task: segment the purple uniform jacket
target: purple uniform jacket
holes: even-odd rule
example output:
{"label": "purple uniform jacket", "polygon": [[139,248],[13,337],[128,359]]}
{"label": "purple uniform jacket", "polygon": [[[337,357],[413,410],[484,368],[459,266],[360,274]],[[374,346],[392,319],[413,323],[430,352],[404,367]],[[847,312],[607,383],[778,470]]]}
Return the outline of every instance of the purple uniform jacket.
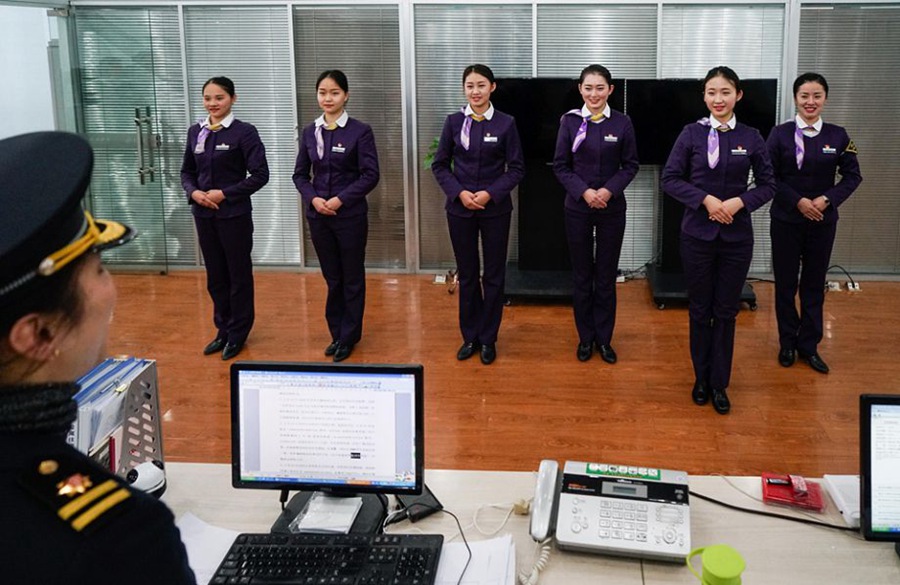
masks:
{"label": "purple uniform jacket", "polygon": [[312,205],[312,200],[317,197],[328,199],[337,196],[342,204],[337,217],[367,214],[368,208],[366,197],[378,184],[380,176],[376,146],[371,126],[350,117],[345,126],[329,130],[323,128],[322,135],[324,146],[322,159],[318,157],[315,134],[315,123],[308,124],[301,132],[298,155],[292,180],[301,195],[307,218],[314,219],[320,216]]}
{"label": "purple uniform jacket", "polygon": [[458,197],[462,190],[474,192],[485,190],[492,196],[484,209],[477,212],[484,216],[494,216],[512,213],[510,193],[522,179],[525,173],[524,157],[514,117],[495,110],[491,120],[473,121],[471,126],[469,150],[464,149],[460,141],[461,128],[465,117],[462,112],[451,113],[446,119],[432,166],[432,171],[446,196],[445,208],[448,214],[460,217],[472,217],[477,213],[464,207]]}
{"label": "purple uniform jacket", "polygon": [[[830,204],[825,210],[823,222],[832,223],[838,220],[838,207],[855,191],[862,181],[856,151],[846,131],[840,126],[824,123],[819,134],[814,137],[804,136],[804,159],[801,169],[797,169],[794,136],[796,125],[793,120],[774,128],[768,138],[767,144],[776,178],[776,193],[770,213],[773,218],[790,223],[800,223],[808,221],[796,207],[802,196],[812,199],[822,195],[828,197]],[[841,180],[835,185],[835,172],[840,172]]]}
{"label": "purple uniform jacket", "polygon": [[[181,181],[194,215],[198,217],[230,218],[250,213],[252,209],[250,196],[266,185],[269,179],[269,170],[264,146],[255,126],[235,119],[231,125],[216,132],[210,132],[206,140],[205,149],[201,155],[194,153],[201,125],[197,124],[190,127],[181,170]],[[226,196],[217,210],[195,204],[190,195],[197,189],[205,191],[219,188]]]}
{"label": "purple uniform jacket", "polygon": [[[556,144],[553,167],[556,177],[566,190],[565,208],[581,212],[620,213],[626,210],[624,191],[636,175],[639,167],[634,129],[629,117],[612,109],[610,117],[599,123],[587,122],[587,136],[576,152],[572,152],[573,143],[583,119],[580,114],[568,113],[562,116]],[[611,191],[612,195],[606,209],[591,209],[581,196],[587,188],[598,189],[603,187]]]}
{"label": "purple uniform jacket", "polygon": [[[701,240],[711,241],[720,236],[725,241],[735,242],[753,238],[750,213],[773,198],[775,191],[775,180],[765,143],[757,129],[738,123],[732,131],[719,133],[719,162],[713,170],[708,166],[707,140],[709,127],[698,123],[692,123],[685,126],[673,147],[662,173],[662,184],[665,192],[686,206],[681,226],[682,232]],[[727,225],[711,221],[702,202],[709,193],[723,201],[739,195],[745,206],[734,217],[732,224]],[[748,176],[752,168],[756,186],[748,190]]]}

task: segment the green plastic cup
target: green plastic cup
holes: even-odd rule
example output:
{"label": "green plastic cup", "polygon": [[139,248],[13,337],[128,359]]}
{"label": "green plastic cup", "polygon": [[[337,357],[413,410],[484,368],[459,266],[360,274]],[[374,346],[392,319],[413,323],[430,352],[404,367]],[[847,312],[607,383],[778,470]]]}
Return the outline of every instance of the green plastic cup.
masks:
{"label": "green plastic cup", "polygon": [[[695,549],[686,556],[686,564],[693,574],[700,580],[703,585],[741,585],[741,575],[746,565],[744,560],[738,552],[730,546],[722,544],[718,544]],[[701,553],[702,575],[697,572],[691,562],[691,558]]]}

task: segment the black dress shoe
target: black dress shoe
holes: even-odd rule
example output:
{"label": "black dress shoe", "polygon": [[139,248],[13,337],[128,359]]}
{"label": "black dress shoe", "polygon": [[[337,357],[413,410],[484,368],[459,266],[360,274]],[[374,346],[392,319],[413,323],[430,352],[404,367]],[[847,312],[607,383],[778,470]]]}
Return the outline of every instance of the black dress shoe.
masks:
{"label": "black dress shoe", "polygon": [[615,364],[617,360],[617,356],[611,345],[602,345],[598,344],[598,351],[602,359],[606,362],[611,364]]}
{"label": "black dress shoe", "polygon": [[730,401],[726,393],[725,389],[712,389],[712,403],[716,412],[720,414],[727,414],[730,410]]}
{"label": "black dress shoe", "polygon": [[239,354],[242,350],[245,344],[241,343],[233,343],[229,342],[225,344],[222,354],[222,360],[229,360],[233,358]]}
{"label": "black dress shoe", "polygon": [[334,340],[324,349],[324,355],[329,357],[334,355],[340,343],[338,340]]}
{"label": "black dress shoe", "polygon": [[825,374],[829,373],[829,367],[819,355],[818,353],[814,353],[810,355],[805,355],[801,354],[801,356],[810,366],[814,370],[820,373]]}
{"label": "black dress shoe", "polygon": [[791,349],[781,349],[778,356],[778,360],[780,365],[784,367],[790,367],[795,363],[796,359],[796,354],[795,350]]}
{"label": "black dress shoe", "polygon": [[578,360],[584,362],[589,360],[592,354],[593,343],[579,343],[577,349],[576,355]]}
{"label": "black dress shoe", "polygon": [[338,342],[338,343],[333,355],[333,362],[340,362],[348,358],[351,354],[355,344],[349,343]]}
{"label": "black dress shoe", "polygon": [[203,352],[204,355],[210,355],[216,353],[220,351],[224,348],[226,344],[226,340],[223,338],[216,338],[210,342],[204,347]]}
{"label": "black dress shoe", "polygon": [[496,357],[496,348],[494,344],[485,344],[481,346],[480,356],[481,362],[485,365],[489,365],[495,361]]}
{"label": "black dress shoe", "polygon": [[457,353],[457,359],[461,361],[468,359],[474,355],[481,347],[479,343],[475,342],[465,342],[459,349]]}
{"label": "black dress shoe", "polygon": [[692,398],[696,405],[705,405],[709,400],[709,392],[704,383],[696,382],[692,390]]}

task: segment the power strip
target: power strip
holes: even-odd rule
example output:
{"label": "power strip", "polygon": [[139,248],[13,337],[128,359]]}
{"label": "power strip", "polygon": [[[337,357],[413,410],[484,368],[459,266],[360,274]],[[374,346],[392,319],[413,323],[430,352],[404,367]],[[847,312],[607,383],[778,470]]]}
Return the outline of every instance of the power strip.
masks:
{"label": "power strip", "polygon": [[826,289],[827,291],[836,292],[841,290],[841,287],[839,282],[835,281],[828,281],[826,284]]}
{"label": "power strip", "polygon": [[846,284],[847,291],[858,292],[861,290],[858,282],[852,282],[848,281]]}

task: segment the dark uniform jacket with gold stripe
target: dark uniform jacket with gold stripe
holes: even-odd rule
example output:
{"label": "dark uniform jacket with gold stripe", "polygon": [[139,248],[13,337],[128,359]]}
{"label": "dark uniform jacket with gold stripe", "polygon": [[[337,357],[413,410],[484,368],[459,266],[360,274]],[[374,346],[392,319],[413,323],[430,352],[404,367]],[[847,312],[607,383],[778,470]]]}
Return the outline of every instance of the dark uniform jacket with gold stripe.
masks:
{"label": "dark uniform jacket with gold stripe", "polygon": [[50,585],[79,583],[102,584],[192,585],[196,582],[172,514],[164,504],[152,497],[131,489],[127,484],[66,443],[65,437],[76,415],[76,407],[72,397],[77,388],[75,384],[47,384],[42,386],[0,387],[0,560],[0,582]]}

